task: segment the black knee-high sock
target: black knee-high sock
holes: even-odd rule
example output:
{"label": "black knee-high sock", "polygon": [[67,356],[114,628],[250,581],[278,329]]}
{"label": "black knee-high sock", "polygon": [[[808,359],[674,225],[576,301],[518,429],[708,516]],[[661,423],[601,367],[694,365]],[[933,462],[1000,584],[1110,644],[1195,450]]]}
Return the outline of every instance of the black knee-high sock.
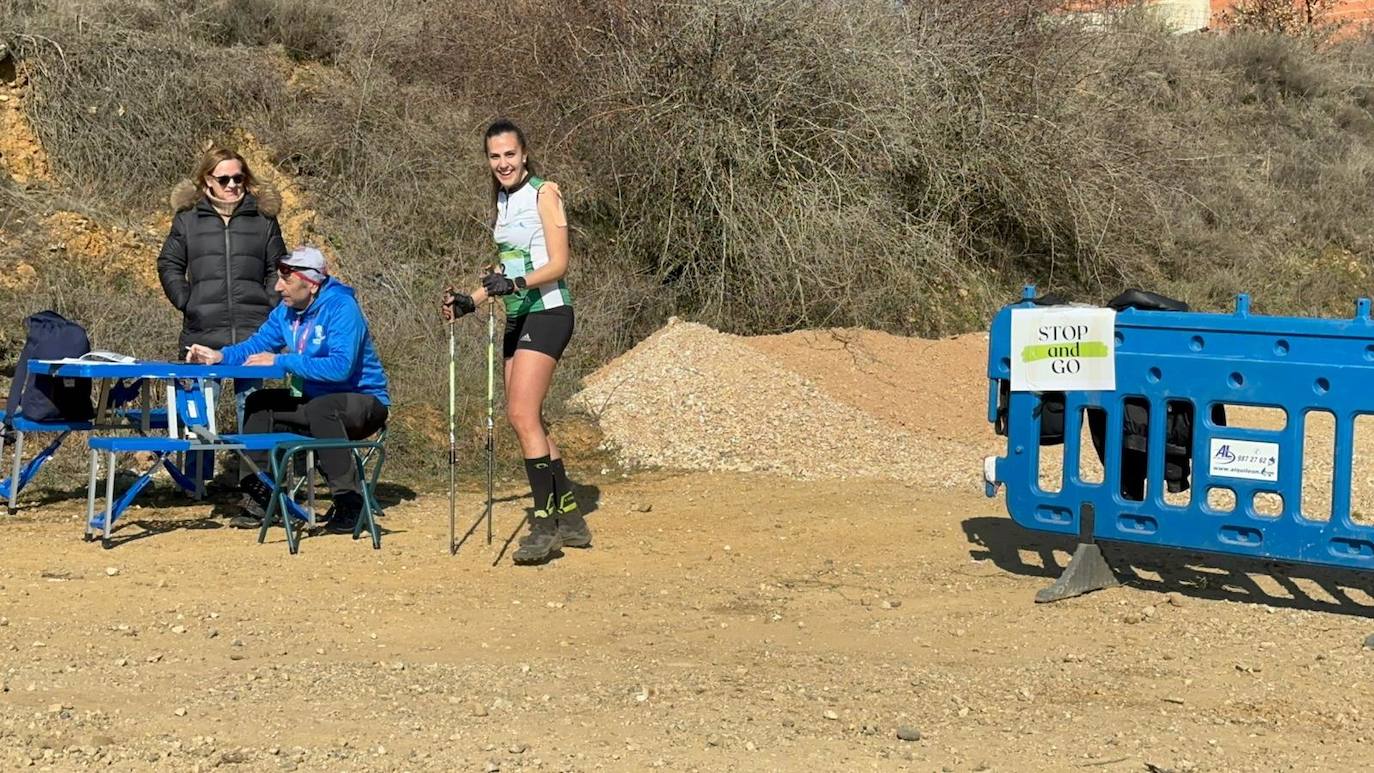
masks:
{"label": "black knee-high sock", "polygon": [[531,488],[537,518],[556,513],[556,503],[554,491],[554,478],[551,468],[550,456],[546,455],[538,458],[524,460],[525,469]]}
{"label": "black knee-high sock", "polygon": [[572,486],[567,476],[562,458],[551,460],[551,466],[557,507],[560,513],[571,513],[577,511],[577,504],[573,494]]}

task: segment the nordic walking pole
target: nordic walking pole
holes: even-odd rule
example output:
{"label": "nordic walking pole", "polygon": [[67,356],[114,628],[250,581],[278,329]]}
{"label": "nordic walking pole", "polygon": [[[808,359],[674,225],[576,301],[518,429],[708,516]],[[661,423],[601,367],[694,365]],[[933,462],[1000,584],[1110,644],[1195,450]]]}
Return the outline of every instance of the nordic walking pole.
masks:
{"label": "nordic walking pole", "polygon": [[456,554],[456,463],[457,465],[455,419],[456,371],[456,354],[454,324],[456,320],[450,319],[449,324],[448,412],[449,426],[449,519],[450,556]]}
{"label": "nordic walking pole", "polygon": [[493,476],[494,464],[494,426],[493,417],[495,356],[494,299],[489,298],[488,303],[487,392],[486,448],[487,452],[487,504],[486,508],[487,536],[487,545],[492,543]]}

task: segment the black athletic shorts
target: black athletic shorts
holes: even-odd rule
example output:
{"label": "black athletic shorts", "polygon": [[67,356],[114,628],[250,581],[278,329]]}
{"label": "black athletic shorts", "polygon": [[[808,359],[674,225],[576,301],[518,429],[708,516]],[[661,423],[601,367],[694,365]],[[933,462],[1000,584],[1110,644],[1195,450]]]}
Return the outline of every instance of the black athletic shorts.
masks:
{"label": "black athletic shorts", "polygon": [[503,358],[508,359],[513,357],[517,349],[526,349],[540,352],[559,360],[573,333],[575,320],[572,306],[560,306],[552,309],[530,312],[518,317],[507,317],[503,341]]}

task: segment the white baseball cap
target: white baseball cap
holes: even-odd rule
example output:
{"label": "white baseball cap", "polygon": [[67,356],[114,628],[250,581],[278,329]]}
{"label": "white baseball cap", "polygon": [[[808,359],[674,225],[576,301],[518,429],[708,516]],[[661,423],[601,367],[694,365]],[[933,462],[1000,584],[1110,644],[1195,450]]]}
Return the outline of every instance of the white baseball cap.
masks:
{"label": "white baseball cap", "polygon": [[323,283],[328,275],[325,255],[317,248],[310,245],[304,245],[294,249],[290,254],[278,261],[277,265],[289,267],[307,281],[317,286]]}

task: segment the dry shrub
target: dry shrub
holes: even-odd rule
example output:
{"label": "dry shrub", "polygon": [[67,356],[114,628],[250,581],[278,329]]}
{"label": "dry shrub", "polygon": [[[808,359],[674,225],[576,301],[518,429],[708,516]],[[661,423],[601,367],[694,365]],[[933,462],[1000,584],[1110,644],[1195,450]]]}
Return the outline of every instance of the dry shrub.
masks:
{"label": "dry shrub", "polygon": [[1332,17],[1332,13],[1343,0],[1239,0],[1222,14],[1224,23],[1236,29],[1293,36],[1314,37],[1326,37],[1338,31],[1342,25]]}
{"label": "dry shrub", "polygon": [[228,49],[207,48],[187,38],[151,32],[93,26],[71,34],[49,29],[43,37],[25,39],[24,53],[34,91],[29,115],[51,158],[55,173],[96,208],[113,213],[148,211],[153,201],[161,212],[172,184],[187,174],[205,140],[225,137],[238,127],[254,128],[276,113],[283,103],[283,76],[270,55],[245,56]]}
{"label": "dry shrub", "polygon": [[[576,4],[555,10],[524,2],[511,17],[459,12],[401,64],[415,77],[429,78],[488,111],[521,110],[588,181],[582,213],[605,230],[607,257],[620,271],[648,279],[668,295],[674,310],[732,331],[771,331],[830,323],[929,333],[969,328],[1024,278],[1098,291],[1148,270],[1166,200],[1109,135],[1085,131],[1071,106],[1079,80],[1101,64],[1080,51],[1102,49],[1103,35],[1042,23],[1035,4],[832,2],[759,3],[716,0],[696,3]],[[483,50],[462,44],[475,38],[492,42]]]}
{"label": "dry shrub", "polygon": [[226,46],[259,46],[280,45],[294,60],[332,62],[344,48],[346,30],[343,19],[332,3],[315,0],[293,0],[287,3],[276,0],[221,0],[209,7],[209,12],[202,17],[200,32],[207,40]]}

